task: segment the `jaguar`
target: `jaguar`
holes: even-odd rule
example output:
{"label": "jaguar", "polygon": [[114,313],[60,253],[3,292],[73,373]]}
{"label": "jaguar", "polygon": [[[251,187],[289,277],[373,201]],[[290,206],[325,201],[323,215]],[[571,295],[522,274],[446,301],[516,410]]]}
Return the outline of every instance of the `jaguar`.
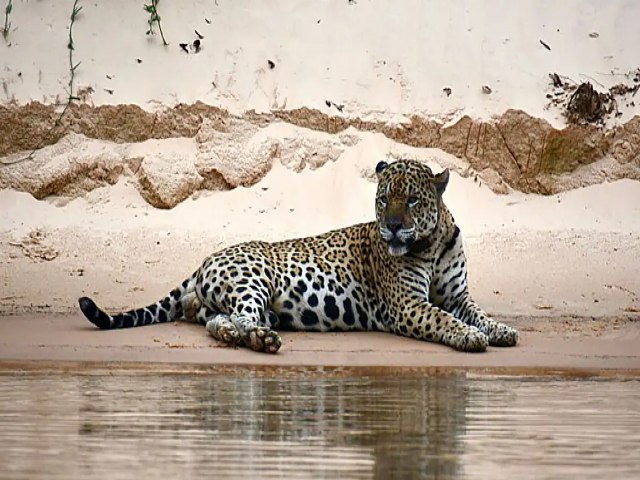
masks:
{"label": "jaguar", "polygon": [[79,305],[86,318],[100,329],[126,328],[179,320],[198,322],[217,340],[233,347],[244,346],[258,352],[277,353],[283,343],[277,330],[312,331],[381,331],[425,341],[440,343],[461,351],[482,352],[489,346],[507,347],[516,345],[518,337],[517,329],[491,319],[470,296],[467,279],[467,262],[463,249],[461,231],[442,199],[450,177],[448,168],[436,174],[424,163],[414,160],[399,160],[391,163],[380,161],[375,169],[378,182],[375,200],[376,221],[347,227],[316,236],[278,242],[253,241],[228,247],[209,255],[194,273],[158,302],[122,313],[108,314],[87,297],[79,298]]}

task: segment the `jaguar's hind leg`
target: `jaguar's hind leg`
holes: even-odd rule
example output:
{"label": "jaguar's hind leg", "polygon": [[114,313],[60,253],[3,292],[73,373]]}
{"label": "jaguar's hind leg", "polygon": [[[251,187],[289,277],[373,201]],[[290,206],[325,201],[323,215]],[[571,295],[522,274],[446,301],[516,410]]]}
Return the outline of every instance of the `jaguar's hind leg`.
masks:
{"label": "jaguar's hind leg", "polygon": [[194,290],[184,294],[181,300],[181,304],[184,320],[191,322],[198,322],[202,324],[205,313],[205,308]]}
{"label": "jaguar's hind leg", "polygon": [[271,353],[276,353],[280,348],[282,343],[279,334],[267,326],[264,326],[263,320],[258,324],[248,316],[240,315],[231,315],[230,320],[239,332],[245,344],[250,348],[255,351]]}
{"label": "jaguar's hind leg", "polygon": [[257,328],[253,329],[250,320],[242,320],[242,318],[234,316],[235,322],[229,315],[217,312],[202,306],[196,315],[197,322],[204,325],[212,337],[229,345],[235,347],[242,343],[256,351],[262,351],[274,353],[280,348],[281,342],[277,333],[270,328],[278,323],[278,316],[271,310],[265,311]]}
{"label": "jaguar's hind leg", "polygon": [[188,321],[196,322],[206,327],[207,331],[217,340],[226,343],[230,346],[236,347],[240,342],[240,335],[236,328],[229,320],[229,316],[215,310],[213,310],[204,305],[198,296],[193,292],[183,298],[182,303],[184,318]]}
{"label": "jaguar's hind leg", "polygon": [[266,282],[259,283],[245,275],[240,276],[237,270],[230,267],[228,275],[219,271],[212,273],[207,273],[207,278],[217,279],[211,284],[203,280],[203,286],[198,291],[198,296],[202,298],[202,302],[215,307],[230,317],[219,317],[211,326],[209,332],[216,332],[221,329],[228,332],[230,327],[227,322],[231,322],[239,334],[243,344],[255,351],[273,353],[277,352],[281,345],[281,340],[278,334],[270,328],[277,316],[269,313],[270,299],[271,295]]}
{"label": "jaguar's hind leg", "polygon": [[224,342],[230,346],[237,347],[241,341],[241,337],[240,333],[234,324],[230,320],[230,316],[220,313],[206,321],[206,329],[214,339]]}

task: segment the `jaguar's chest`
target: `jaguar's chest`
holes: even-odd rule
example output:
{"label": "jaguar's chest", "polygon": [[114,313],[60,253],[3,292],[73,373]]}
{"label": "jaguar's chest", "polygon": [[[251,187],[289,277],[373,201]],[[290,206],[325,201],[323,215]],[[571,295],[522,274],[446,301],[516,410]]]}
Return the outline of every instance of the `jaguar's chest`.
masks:
{"label": "jaguar's chest", "polygon": [[386,273],[382,273],[378,276],[381,280],[380,285],[381,289],[385,294],[384,296],[390,300],[403,299],[408,299],[420,297],[426,298],[435,274],[435,262],[432,256],[422,255],[420,256],[405,256],[389,263]]}

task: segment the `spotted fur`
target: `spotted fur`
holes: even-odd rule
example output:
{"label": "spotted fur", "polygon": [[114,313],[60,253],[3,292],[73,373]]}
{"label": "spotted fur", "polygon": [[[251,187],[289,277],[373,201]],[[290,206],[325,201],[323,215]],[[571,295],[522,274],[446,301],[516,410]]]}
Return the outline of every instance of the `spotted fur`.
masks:
{"label": "spotted fur", "polygon": [[519,333],[513,328],[490,319],[471,298],[467,284],[467,266],[460,232],[442,199],[449,177],[448,169],[436,175],[425,165],[415,161],[404,160],[389,164],[380,161],[377,166],[376,221],[352,226],[317,236],[275,243],[251,242],[233,246],[210,255],[195,273],[159,302],[146,307],[114,315],[105,314],[89,297],[79,299],[80,307],[88,319],[101,329],[124,328],[184,319],[200,322],[213,337],[230,345],[244,345],[254,350],[275,353],[282,346],[276,328],[303,331],[383,331],[427,341],[442,343],[463,351],[484,351],[488,345],[512,346],[517,343]]}

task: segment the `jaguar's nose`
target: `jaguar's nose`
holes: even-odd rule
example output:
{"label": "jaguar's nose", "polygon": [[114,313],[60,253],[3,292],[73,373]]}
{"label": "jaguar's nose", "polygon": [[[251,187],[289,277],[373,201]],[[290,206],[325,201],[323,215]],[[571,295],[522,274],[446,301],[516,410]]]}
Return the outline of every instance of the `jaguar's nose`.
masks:
{"label": "jaguar's nose", "polygon": [[402,227],[402,222],[394,220],[389,220],[391,221],[387,221],[386,225],[389,231],[393,233],[395,235]]}

